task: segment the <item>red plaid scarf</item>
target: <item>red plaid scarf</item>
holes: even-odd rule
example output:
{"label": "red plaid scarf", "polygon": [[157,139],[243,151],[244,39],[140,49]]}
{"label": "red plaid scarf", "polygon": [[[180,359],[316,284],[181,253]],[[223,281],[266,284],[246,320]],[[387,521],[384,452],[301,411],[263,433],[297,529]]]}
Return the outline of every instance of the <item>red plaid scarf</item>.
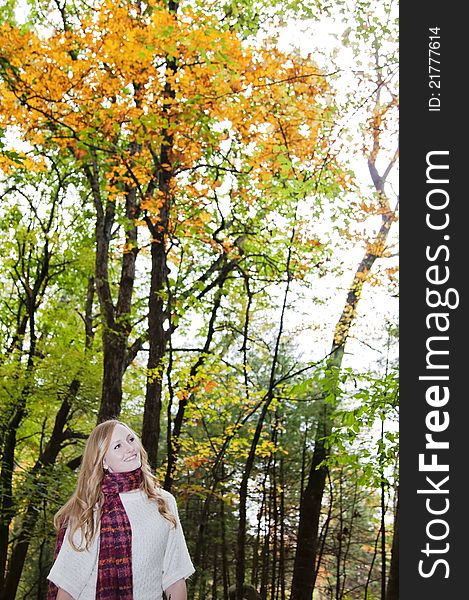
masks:
{"label": "red plaid scarf", "polygon": [[[121,473],[106,473],[102,483],[104,498],[101,515],[100,530],[100,544],[98,560],[98,572],[96,592],[96,600],[133,600],[132,563],[132,537],[130,523],[119,495],[139,488],[142,480],[142,473],[140,468],[131,472]],[[53,559],[56,559],[63,541],[66,529],[66,525],[59,530]],[[47,600],[55,600],[59,588],[49,581]]]}

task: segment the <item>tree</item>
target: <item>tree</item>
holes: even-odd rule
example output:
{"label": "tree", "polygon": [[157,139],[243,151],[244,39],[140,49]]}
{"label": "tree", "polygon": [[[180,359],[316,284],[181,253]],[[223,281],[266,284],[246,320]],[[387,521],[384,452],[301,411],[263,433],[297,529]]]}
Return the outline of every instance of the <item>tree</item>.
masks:
{"label": "tree", "polygon": [[371,270],[376,261],[391,254],[386,244],[392,224],[396,221],[398,205],[392,206],[390,198],[393,192],[387,183],[398,157],[398,149],[388,151],[387,128],[392,121],[397,105],[397,97],[392,88],[396,70],[396,64],[387,47],[388,39],[395,35],[395,19],[391,5],[383,5],[384,17],[376,15],[365,4],[352,7],[357,10],[348,16],[344,5],[343,12],[352,24],[346,31],[345,39],[352,38],[356,54],[362,51],[361,42],[370,43],[373,53],[370,66],[373,70],[366,88],[365,100],[358,99],[355,91],[349,96],[347,107],[354,112],[366,106],[369,111],[368,126],[364,131],[365,142],[363,148],[374,190],[374,196],[370,204],[362,201],[362,209],[369,214],[379,215],[381,224],[367,240],[362,258],[356,269],[341,315],[336,323],[326,368],[330,374],[324,389],[324,415],[318,424],[310,473],[301,503],[295,566],[292,585],[292,600],[310,600],[314,589],[315,569],[318,553],[320,513],[326,480],[326,462],[329,455],[326,440],[332,433],[334,409],[340,397],[338,383],[346,344],[352,327],[357,317],[357,309],[364,285],[371,275]]}
{"label": "tree", "polygon": [[[1,466],[1,536],[2,598],[14,597],[30,539],[36,523],[42,475],[56,460],[59,453],[65,446],[75,443],[84,434],[71,430],[70,423],[71,415],[77,411],[84,366],[88,362],[92,338],[92,326],[86,318],[82,341],[76,338],[82,320],[80,314],[89,316],[90,308],[72,299],[71,290],[86,292],[86,228],[82,230],[82,218],[77,210],[66,206],[67,189],[74,184],[66,166],[50,157],[52,168],[45,186],[43,175],[29,172],[27,160],[19,161],[16,173],[3,193],[0,220],[3,237],[1,282],[4,292],[1,304],[1,332],[4,351],[1,362],[2,374],[6,382],[1,394],[2,441]],[[37,459],[28,458],[26,470],[30,495],[17,494],[16,458],[26,438],[40,439]],[[23,518],[22,526],[16,529],[15,542],[11,545],[11,523],[19,512]],[[56,412],[47,442],[43,436],[53,408]],[[64,233],[68,228],[68,245],[62,245]],[[71,234],[69,219],[75,220],[76,227]],[[73,241],[82,247],[80,252],[74,252]],[[92,369],[87,366],[88,376],[88,386],[92,378]],[[11,550],[6,578],[5,573],[9,546]],[[16,320],[16,328],[10,327]]]}

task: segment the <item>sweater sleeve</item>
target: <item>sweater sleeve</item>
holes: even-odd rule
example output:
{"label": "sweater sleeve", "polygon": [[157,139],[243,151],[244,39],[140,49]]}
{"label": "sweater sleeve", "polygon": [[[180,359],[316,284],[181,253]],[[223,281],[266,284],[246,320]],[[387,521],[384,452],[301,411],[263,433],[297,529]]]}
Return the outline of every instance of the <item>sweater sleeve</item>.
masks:
{"label": "sweater sleeve", "polygon": [[[95,535],[94,539],[88,549],[79,551],[75,550],[71,545],[69,537],[69,531],[68,527],[62,545],[55,561],[47,577],[51,581],[58,587],[66,591],[76,600],[78,600],[83,591],[93,580],[97,567],[99,543],[99,534]],[[80,547],[81,536],[78,531],[74,537],[75,543]]]}
{"label": "sweater sleeve", "polygon": [[175,497],[167,492],[167,497],[171,511],[176,516],[176,526],[170,528],[167,544],[165,551],[163,563],[163,573],[162,584],[163,590],[167,590],[167,588],[180,579],[186,579],[195,572],[188,550],[179,517]]}

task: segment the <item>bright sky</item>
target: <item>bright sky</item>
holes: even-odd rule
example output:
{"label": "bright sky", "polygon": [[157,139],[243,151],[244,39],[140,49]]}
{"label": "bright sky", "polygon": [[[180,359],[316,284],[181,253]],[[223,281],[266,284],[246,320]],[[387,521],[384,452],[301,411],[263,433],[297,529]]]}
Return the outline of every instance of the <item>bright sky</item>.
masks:
{"label": "bright sky", "polygon": [[[341,35],[345,28],[338,18],[321,17],[320,21],[309,20],[301,22],[293,22],[281,30],[279,38],[279,47],[286,51],[298,47],[304,57],[310,53],[322,68],[327,69],[332,57],[341,68],[338,78],[333,83],[338,92],[338,99],[343,100],[347,91],[356,87],[356,73],[362,66],[356,64],[352,50],[341,43]],[[359,368],[374,364],[376,360],[382,357],[384,338],[379,342],[379,333],[388,321],[397,324],[398,314],[398,298],[390,296],[388,292],[380,288],[367,286],[359,303],[359,314],[364,316],[353,329],[348,345],[344,365]],[[341,314],[348,287],[352,279],[355,269],[363,255],[363,247],[357,246],[343,253],[343,264],[349,268],[339,283],[334,275],[321,279],[318,294],[327,302],[322,305],[316,305],[306,299],[300,304],[301,308],[296,315],[290,315],[289,322],[300,329],[301,325],[309,322],[313,324],[319,322],[324,323],[325,336],[323,344],[317,343],[315,348],[318,354],[330,351],[331,329]],[[357,179],[364,190],[370,189],[371,180],[366,161],[362,155],[357,158],[351,157],[351,163]],[[389,178],[390,185],[389,192],[391,207],[395,206],[398,189],[398,171],[395,167]],[[298,346],[311,354],[312,331],[297,334]],[[361,114],[357,113],[355,119],[347,123],[356,134],[357,139],[361,139],[359,130]],[[380,227],[380,218],[369,221],[368,226],[370,233]],[[397,244],[397,226],[393,227],[390,237]],[[397,258],[388,263],[397,265]],[[397,347],[392,357],[396,358]],[[390,143],[394,144],[396,140],[390,139]]]}

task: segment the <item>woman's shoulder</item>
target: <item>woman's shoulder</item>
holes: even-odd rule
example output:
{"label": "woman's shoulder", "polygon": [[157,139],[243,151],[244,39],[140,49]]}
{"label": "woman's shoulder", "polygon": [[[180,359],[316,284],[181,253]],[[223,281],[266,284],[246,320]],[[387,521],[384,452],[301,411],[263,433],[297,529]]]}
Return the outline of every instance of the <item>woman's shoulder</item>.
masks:
{"label": "woman's shoulder", "polygon": [[171,510],[177,507],[175,496],[161,487],[157,486],[152,491],[153,497],[149,497],[145,491],[141,489],[136,491],[126,493],[121,495],[125,500],[127,502],[141,502],[141,501],[153,503],[156,499],[155,496],[163,499],[167,503]]}
{"label": "woman's shoulder", "polygon": [[172,505],[176,505],[176,500],[174,495],[168,491],[163,488],[159,487],[158,486],[157,490],[157,494],[161,496],[161,497]]}

